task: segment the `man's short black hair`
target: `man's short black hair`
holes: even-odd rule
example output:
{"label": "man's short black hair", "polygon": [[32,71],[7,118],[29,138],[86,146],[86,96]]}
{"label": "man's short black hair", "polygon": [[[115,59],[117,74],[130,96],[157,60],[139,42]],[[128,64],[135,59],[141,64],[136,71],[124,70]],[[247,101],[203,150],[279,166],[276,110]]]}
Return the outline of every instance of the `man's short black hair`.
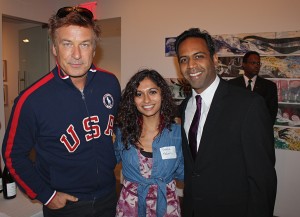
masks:
{"label": "man's short black hair", "polygon": [[215,45],[213,40],[211,36],[207,31],[203,30],[202,31],[198,28],[191,28],[178,35],[175,42],[175,49],[177,57],[178,57],[178,49],[180,45],[185,39],[190,38],[202,38],[206,42],[208,49],[210,53],[211,58],[213,58],[213,56],[215,53]]}
{"label": "man's short black hair", "polygon": [[248,51],[243,57],[243,63],[247,63],[248,59],[250,55],[256,55],[260,57],[260,54],[258,52],[254,51]]}

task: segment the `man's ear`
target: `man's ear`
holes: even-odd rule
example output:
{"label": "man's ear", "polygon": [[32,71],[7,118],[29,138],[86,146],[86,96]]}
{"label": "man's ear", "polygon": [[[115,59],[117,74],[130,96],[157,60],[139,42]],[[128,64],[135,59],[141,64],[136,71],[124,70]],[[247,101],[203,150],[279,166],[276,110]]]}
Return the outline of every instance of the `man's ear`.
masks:
{"label": "man's ear", "polygon": [[55,57],[57,56],[57,53],[55,45],[53,43],[52,48],[52,52]]}
{"label": "man's ear", "polygon": [[218,55],[215,53],[213,56],[213,61],[215,66],[218,66]]}

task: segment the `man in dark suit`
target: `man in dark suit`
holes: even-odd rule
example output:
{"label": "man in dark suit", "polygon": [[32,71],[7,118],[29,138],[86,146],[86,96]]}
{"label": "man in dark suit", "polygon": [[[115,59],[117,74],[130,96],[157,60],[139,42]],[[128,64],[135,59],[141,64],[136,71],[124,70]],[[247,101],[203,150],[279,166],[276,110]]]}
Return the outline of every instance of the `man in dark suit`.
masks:
{"label": "man in dark suit", "polygon": [[253,51],[249,51],[244,55],[243,60],[243,65],[244,75],[237,77],[233,79],[229,80],[229,83],[238,86],[246,88],[261,95],[265,100],[267,106],[272,119],[274,125],[276,119],[278,108],[278,104],[277,87],[275,83],[271,81],[258,76],[261,66],[260,57],[259,53]]}
{"label": "man in dark suit", "polygon": [[[258,95],[229,84],[217,76],[215,68],[218,61],[212,38],[206,31],[201,31],[195,27],[182,33],[176,39],[175,48],[178,59],[180,70],[192,87],[192,94],[181,103],[182,119],[182,140],[185,168],[183,215],[187,217],[272,217],[276,195],[277,179],[274,167],[275,161],[274,140],[272,122],[262,97]],[[194,128],[197,119],[194,115],[200,114],[196,134]]]}

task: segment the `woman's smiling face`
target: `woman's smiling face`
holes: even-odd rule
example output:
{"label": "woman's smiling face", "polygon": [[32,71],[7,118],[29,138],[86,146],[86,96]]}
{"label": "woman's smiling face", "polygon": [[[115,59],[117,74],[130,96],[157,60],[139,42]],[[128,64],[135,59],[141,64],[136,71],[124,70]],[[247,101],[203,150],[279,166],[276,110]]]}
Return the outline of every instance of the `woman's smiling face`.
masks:
{"label": "woman's smiling face", "polygon": [[160,117],[161,101],[161,89],[150,79],[146,77],[145,79],[141,81],[137,89],[136,94],[134,98],[134,101],[138,111],[145,117],[150,117],[155,116]]}

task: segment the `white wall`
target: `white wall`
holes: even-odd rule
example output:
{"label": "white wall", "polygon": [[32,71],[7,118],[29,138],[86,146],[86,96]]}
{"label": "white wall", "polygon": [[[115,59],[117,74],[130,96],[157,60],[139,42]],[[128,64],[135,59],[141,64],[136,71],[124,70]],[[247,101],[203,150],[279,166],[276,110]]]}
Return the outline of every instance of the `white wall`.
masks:
{"label": "white wall", "polygon": [[96,49],[96,53],[93,63],[98,67],[109,71],[115,74],[119,81],[121,80],[121,18],[112,18],[110,19],[103,19],[98,21],[101,28],[101,39],[99,44]]}
{"label": "white wall", "polygon": [[[223,0],[208,1],[200,0],[187,0],[183,1],[175,0],[152,0],[148,1],[134,0],[98,0],[97,14],[98,18],[103,19],[121,17],[122,22],[121,37],[121,83],[123,88],[129,78],[141,67],[147,67],[156,69],[166,77],[176,77],[178,72],[176,62],[173,58],[164,56],[164,38],[170,36],[176,36],[186,29],[192,27],[199,27],[207,30],[212,34],[272,32],[300,30],[300,15],[299,11],[300,5],[300,0],[255,0],[249,1],[233,0],[229,1]],[[290,151],[276,150],[277,160],[276,168],[278,173],[278,193],[275,210],[276,215],[284,217],[298,217],[300,212],[300,170],[297,168],[300,163],[300,153]],[[0,12],[43,22],[46,22],[50,15],[60,6],[74,5],[85,1],[67,0],[63,1],[57,0],[28,0],[24,1],[18,0],[0,0]],[[2,82],[0,78],[0,94],[2,87]],[[0,120],[4,120],[1,112]],[[0,95],[0,101],[3,101],[2,95]],[[3,127],[0,132],[2,137]],[[2,41],[2,37],[0,33],[0,41]]]}
{"label": "white wall", "polygon": [[296,0],[252,0],[247,2],[239,0],[217,0],[213,1],[195,0],[178,1],[174,0],[153,0],[149,1],[133,0],[101,0],[98,4],[98,13],[101,19],[116,17],[121,17],[122,21],[121,39],[122,47],[121,51],[122,67],[122,78],[121,82],[123,87],[133,73],[142,66],[153,67],[162,73],[167,77],[176,76],[177,68],[172,58],[164,56],[164,38],[170,36],[176,36],[188,28],[193,27],[199,27],[207,30],[212,34],[241,33],[271,32],[278,31],[292,31],[300,29],[300,12],[299,14],[300,1]]}
{"label": "white wall", "polygon": [[[14,52],[19,50],[19,42],[18,37],[19,25],[11,23],[8,25],[7,23],[3,23],[2,27],[3,35],[3,40],[7,43],[3,43],[2,52],[2,56],[4,60],[7,60],[7,82],[3,82],[8,85],[8,105],[5,106],[5,120],[6,124],[9,117],[8,114],[12,107],[14,98],[17,96],[18,92],[18,88],[12,86],[12,84],[18,84],[19,57],[18,52]],[[4,124],[3,122],[3,126],[4,128]]]}
{"label": "white wall", "polygon": [[[121,59],[121,53],[120,36],[116,37],[111,37],[103,38],[100,44],[100,45],[96,51],[96,53],[93,63],[98,67],[109,71],[115,74],[118,79],[121,80],[121,63],[120,65]],[[118,64],[115,63],[118,62]]]}

